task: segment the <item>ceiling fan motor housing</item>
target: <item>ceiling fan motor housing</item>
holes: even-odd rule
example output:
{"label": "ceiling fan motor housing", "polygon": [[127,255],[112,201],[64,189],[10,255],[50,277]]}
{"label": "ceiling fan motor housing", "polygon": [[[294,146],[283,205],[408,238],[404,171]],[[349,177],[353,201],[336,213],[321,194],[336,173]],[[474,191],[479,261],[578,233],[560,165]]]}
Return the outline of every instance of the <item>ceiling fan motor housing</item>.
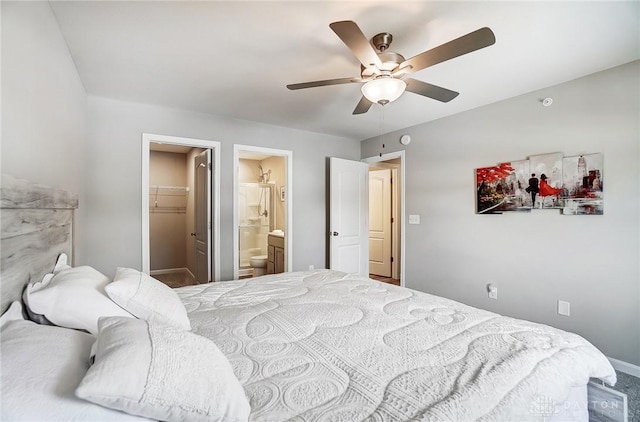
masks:
{"label": "ceiling fan motor housing", "polygon": [[388,49],[393,39],[392,34],[384,32],[386,33],[380,33],[374,36],[371,41],[372,43],[378,51],[383,52]]}

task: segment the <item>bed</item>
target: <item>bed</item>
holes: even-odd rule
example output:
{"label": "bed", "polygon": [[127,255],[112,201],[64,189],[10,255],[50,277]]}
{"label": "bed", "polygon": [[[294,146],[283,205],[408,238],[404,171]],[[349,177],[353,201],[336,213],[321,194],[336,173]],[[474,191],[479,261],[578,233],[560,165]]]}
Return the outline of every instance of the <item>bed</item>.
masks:
{"label": "bed", "polygon": [[[296,272],[171,289],[134,269],[118,269],[112,281],[84,267],[72,267],[70,258],[71,244],[65,240],[34,248],[28,246],[34,239],[17,242],[14,228],[6,235],[5,213],[12,186],[28,184],[3,177],[3,246],[9,237],[22,246],[12,249],[10,260],[20,259],[22,272],[12,264],[8,273],[3,265],[9,260],[3,247],[2,291],[3,309],[12,304],[2,317],[2,420],[38,418],[44,412],[50,420],[140,420],[140,416],[157,420],[354,421],[588,420],[586,383],[593,377],[614,385],[615,372],[603,354],[581,336],[543,325],[502,316],[440,297],[331,270]],[[77,311],[77,297],[63,314],[47,308],[45,316],[34,311],[40,289],[63,283],[73,273],[95,282],[106,306],[117,305],[101,312],[90,306],[91,324],[68,329],[74,323],[57,319]],[[51,268],[33,268],[28,264],[49,260]],[[29,343],[24,333],[34,331],[41,337]],[[37,399],[39,409],[26,408]],[[48,362],[54,353],[62,362]],[[55,344],[45,348],[42,337]],[[32,347],[36,357],[27,356]],[[44,318],[38,323],[27,320]]]}

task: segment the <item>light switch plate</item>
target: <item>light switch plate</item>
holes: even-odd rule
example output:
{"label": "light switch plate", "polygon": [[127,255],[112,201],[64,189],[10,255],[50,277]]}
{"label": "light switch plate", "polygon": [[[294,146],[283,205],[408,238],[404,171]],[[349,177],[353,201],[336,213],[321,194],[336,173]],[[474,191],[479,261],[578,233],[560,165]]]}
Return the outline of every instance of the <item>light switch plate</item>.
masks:
{"label": "light switch plate", "polygon": [[411,224],[420,224],[420,215],[409,215],[408,223]]}

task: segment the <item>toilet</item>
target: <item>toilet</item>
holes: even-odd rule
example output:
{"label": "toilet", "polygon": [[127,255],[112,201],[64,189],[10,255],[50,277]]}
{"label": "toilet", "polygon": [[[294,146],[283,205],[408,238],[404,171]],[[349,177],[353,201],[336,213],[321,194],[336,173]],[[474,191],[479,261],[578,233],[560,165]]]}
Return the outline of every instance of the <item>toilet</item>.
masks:
{"label": "toilet", "polygon": [[252,256],[250,260],[250,265],[253,269],[253,276],[255,277],[260,276],[265,274],[267,262],[267,255],[259,255],[257,256]]}

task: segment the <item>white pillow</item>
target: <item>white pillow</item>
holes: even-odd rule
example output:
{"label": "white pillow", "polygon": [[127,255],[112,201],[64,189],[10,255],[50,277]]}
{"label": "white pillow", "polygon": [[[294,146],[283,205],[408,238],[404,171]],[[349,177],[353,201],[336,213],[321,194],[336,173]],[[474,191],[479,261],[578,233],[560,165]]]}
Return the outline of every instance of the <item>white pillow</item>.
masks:
{"label": "white pillow", "polygon": [[[30,289],[28,286],[23,293],[23,301],[26,307],[25,310],[27,314],[28,319],[42,325],[57,325],[50,321],[43,315],[35,313],[29,304],[30,296]],[[42,285],[48,285],[55,274],[51,273],[45,275],[40,283]]]}
{"label": "white pillow", "polygon": [[18,321],[25,320],[23,312],[23,307],[20,301],[14,301],[6,311],[0,317],[0,329],[6,324],[12,321]]}
{"label": "white pillow", "polygon": [[185,308],[181,300],[175,291],[166,285],[146,274],[134,269],[118,267],[113,282],[105,286],[106,293],[113,301],[138,318],[150,321],[156,321],[175,326],[187,330],[191,330],[191,325]]}
{"label": "white pillow", "polygon": [[66,269],[73,268],[66,262],[68,261],[68,257],[65,253],[61,253],[58,257],[56,261],[56,263],[53,270],[53,274],[56,274],[61,271]]}
{"label": "white pillow", "polygon": [[101,405],[133,414],[164,421],[247,421],[251,409],[242,387],[234,374],[230,363],[214,343],[205,338],[176,327],[142,320],[117,317],[100,319],[95,362],[76,390],[76,396]]}
{"label": "white pillow", "polygon": [[30,284],[25,291],[25,301],[32,312],[43,315],[54,324],[59,326],[78,329],[83,329],[93,334],[97,334],[97,319],[102,316],[132,316],[105,295],[104,288],[110,281],[107,277],[91,267],[86,266],[72,268],[68,267],[52,275],[46,275],[41,282]]}
{"label": "white pillow", "polygon": [[[23,300],[26,305],[26,309],[25,310],[30,320],[43,325],[56,325],[50,321],[43,315],[35,313],[29,306],[29,298],[27,292],[27,288],[23,293]],[[45,284],[49,283],[51,278],[57,273],[65,269],[72,268],[67,264],[68,258],[65,253],[61,253],[58,257],[52,273],[45,275],[41,283]]]}
{"label": "white pillow", "polygon": [[[4,319],[9,313],[4,313],[0,333],[2,354],[1,365],[1,380],[2,402],[0,420],[57,421],[86,420],[98,421],[115,420],[135,420],[139,421],[143,419],[97,405],[77,398],[74,391],[84,376],[89,366],[89,352],[95,337],[84,332],[53,326],[45,326],[23,319]],[[13,304],[9,312],[16,312]]]}

